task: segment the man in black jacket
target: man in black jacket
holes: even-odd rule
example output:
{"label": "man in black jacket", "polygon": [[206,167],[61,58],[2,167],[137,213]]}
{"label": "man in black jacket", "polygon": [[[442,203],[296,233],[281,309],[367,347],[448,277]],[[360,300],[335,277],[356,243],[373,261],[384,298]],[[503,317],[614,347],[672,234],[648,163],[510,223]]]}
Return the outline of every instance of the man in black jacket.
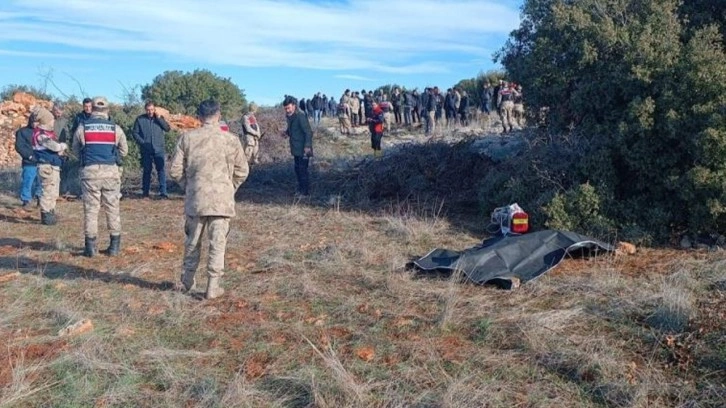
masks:
{"label": "man in black jacket", "polygon": [[92,110],[92,99],[87,97],[82,100],[82,111],[76,114],[73,121],[71,128],[70,139],[74,135],[79,126],[83,125],[86,120],[90,119]]}
{"label": "man in black jacket", "polygon": [[15,149],[22,159],[22,178],[20,192],[20,197],[24,209],[28,210],[33,199],[39,200],[40,194],[40,184],[37,177],[37,163],[34,156],[34,152],[32,144],[33,130],[37,123],[35,120],[35,115],[31,115],[26,126],[17,130],[15,134]]}
{"label": "man in black jacket", "polygon": [[294,158],[294,167],[298,184],[298,196],[305,197],[309,196],[309,176],[308,171],[309,159],[313,156],[312,147],[312,131],[309,123],[304,113],[298,109],[297,104],[295,99],[287,96],[283,102],[283,106],[286,114],[287,128],[280,136],[289,138],[290,149],[291,153]]}
{"label": "man in black jacket", "polygon": [[145,198],[149,196],[151,178],[152,166],[156,168],[159,184],[159,196],[162,198],[168,198],[167,191],[165,165],[166,154],[165,149],[165,132],[170,131],[170,126],[163,117],[159,116],[156,112],[154,103],[149,101],[145,105],[146,114],[138,116],[135,121],[132,132],[132,136],[140,148],[142,166],[143,170],[142,181],[142,194]]}

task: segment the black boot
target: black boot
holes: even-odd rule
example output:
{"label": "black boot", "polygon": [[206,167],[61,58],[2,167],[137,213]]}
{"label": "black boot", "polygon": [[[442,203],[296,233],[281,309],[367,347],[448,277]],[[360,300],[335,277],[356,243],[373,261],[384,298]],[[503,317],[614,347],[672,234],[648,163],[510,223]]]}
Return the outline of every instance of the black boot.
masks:
{"label": "black boot", "polygon": [[96,238],[94,237],[85,237],[85,246],[84,253],[83,255],[90,258],[90,257],[94,257],[97,253],[96,248]]}
{"label": "black boot", "polygon": [[110,243],[108,248],[106,252],[108,256],[115,256],[119,255],[120,247],[120,235],[111,235],[110,238]]}
{"label": "black boot", "polygon": [[41,211],[41,224],[46,225],[54,225],[58,222],[53,211],[49,212],[45,212]]}

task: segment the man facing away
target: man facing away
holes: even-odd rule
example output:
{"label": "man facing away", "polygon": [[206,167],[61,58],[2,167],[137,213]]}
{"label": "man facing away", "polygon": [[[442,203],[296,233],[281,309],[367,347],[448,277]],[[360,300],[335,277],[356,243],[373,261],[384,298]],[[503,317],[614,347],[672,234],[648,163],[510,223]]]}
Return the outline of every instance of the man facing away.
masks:
{"label": "man facing away", "polygon": [[178,141],[171,161],[170,177],[185,188],[185,236],[183,269],[177,289],[187,292],[194,290],[196,286],[195,274],[199,265],[202,241],[208,241],[209,250],[207,264],[208,281],[205,298],[212,299],[220,296],[225,292],[219,283],[224,273],[224,259],[230,220],[235,215],[235,203],[234,196],[237,189],[247,178],[249,169],[241,143],[235,135],[220,129],[219,122],[221,116],[219,103],[207,99],[199,105],[197,113],[203,124],[201,128],[195,129],[183,134]]}
{"label": "man facing away", "polygon": [[169,131],[170,127],[164,118],[158,115],[153,102],[149,101],[145,103],[145,109],[146,113],[137,117],[134,124],[132,133],[134,139],[139,145],[141,152],[141,159],[143,171],[142,176],[142,197],[149,197],[149,193],[151,181],[152,165],[156,169],[159,185],[159,194],[160,198],[168,198],[167,191],[165,164],[166,157],[165,146],[165,132]]}
{"label": "man facing away", "polygon": [[74,134],[73,149],[81,164],[80,176],[84,211],[84,256],[89,257],[95,256],[97,252],[96,246],[98,233],[98,215],[101,207],[103,207],[110,236],[109,248],[105,252],[110,256],[117,256],[120,250],[121,228],[121,220],[119,207],[121,180],[121,175],[118,165],[120,157],[126,156],[128,149],[126,136],[122,129],[110,120],[108,116],[109,106],[108,101],[103,97],[95,97],[92,101],[92,115],[80,125]]}

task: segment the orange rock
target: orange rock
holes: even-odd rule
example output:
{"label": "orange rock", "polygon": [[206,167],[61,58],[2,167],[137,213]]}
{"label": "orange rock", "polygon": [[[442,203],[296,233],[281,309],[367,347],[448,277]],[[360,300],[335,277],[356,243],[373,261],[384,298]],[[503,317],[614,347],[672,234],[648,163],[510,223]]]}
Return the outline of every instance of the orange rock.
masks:
{"label": "orange rock", "polygon": [[0,113],[9,116],[13,117],[19,114],[23,114],[29,110],[28,107],[20,103],[12,101],[5,101],[0,104]]}
{"label": "orange rock", "polygon": [[621,241],[622,242],[618,242],[616,249],[616,253],[623,254],[632,255],[636,253],[637,249],[635,245],[630,243]]}
{"label": "orange rock", "polygon": [[170,112],[166,109],[162,107],[156,106],[155,109],[157,115],[167,120],[171,117]]}
{"label": "orange rock", "polygon": [[93,330],[93,325],[91,321],[92,320],[84,319],[62,329],[58,332],[58,336],[63,337],[79,335]]}
{"label": "orange rock", "polygon": [[373,347],[367,346],[357,349],[356,352],[355,352],[358,358],[364,361],[368,362],[374,359],[375,355],[375,351],[374,351]]}
{"label": "orange rock", "polygon": [[172,128],[176,130],[180,130],[191,129],[197,128],[201,126],[201,122],[196,118],[190,116],[184,115],[176,114],[170,116],[167,120]]}
{"label": "orange rock", "polygon": [[159,242],[161,243],[153,244],[152,248],[157,250],[169,252],[173,252],[176,248],[176,245],[170,242]]}
{"label": "orange rock", "polygon": [[0,275],[0,283],[3,283],[11,281],[15,279],[20,276],[20,273],[16,271],[11,273]]}
{"label": "orange rock", "polygon": [[32,95],[24,92],[18,92],[13,95],[13,102],[15,102],[23,105],[27,108],[36,104],[37,102],[36,98]]}

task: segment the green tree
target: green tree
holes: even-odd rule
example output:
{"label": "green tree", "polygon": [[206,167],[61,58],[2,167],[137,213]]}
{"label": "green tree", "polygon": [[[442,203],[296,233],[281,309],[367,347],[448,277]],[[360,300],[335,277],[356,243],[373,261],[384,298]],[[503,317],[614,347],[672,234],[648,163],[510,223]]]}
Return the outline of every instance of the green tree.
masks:
{"label": "green tree", "polygon": [[481,95],[485,83],[488,82],[494,86],[497,84],[500,79],[506,79],[506,73],[500,70],[494,70],[484,73],[480,73],[474,78],[460,80],[454,87],[466,91],[470,99],[470,106],[481,106]]}
{"label": "green tree", "polygon": [[144,86],[141,91],[142,98],[153,102],[174,112],[183,113],[190,115],[194,115],[199,104],[206,99],[214,99],[221,104],[223,116],[229,117],[240,113],[247,105],[244,92],[228,78],[222,78],[207,70],[195,70],[194,72],[186,73],[179,71],[167,71],[155,78],[152,83]]}
{"label": "green tree", "polygon": [[20,92],[24,92],[30,94],[39,99],[48,100],[54,100],[53,96],[48,93],[44,90],[33,86],[14,84],[10,84],[3,87],[0,91],[0,101],[5,100],[11,100],[14,94]]}
{"label": "green tree", "polygon": [[601,197],[599,210],[623,225],[637,226],[663,238],[673,229],[688,229],[694,232],[717,232],[726,229],[726,134],[726,59],[722,31],[723,14],[694,17],[699,1],[657,0],[527,0],[522,7],[522,22],[496,57],[505,66],[510,78],[527,86],[527,103],[535,109],[548,106],[552,129],[584,153],[571,166],[576,185],[590,183]]}

